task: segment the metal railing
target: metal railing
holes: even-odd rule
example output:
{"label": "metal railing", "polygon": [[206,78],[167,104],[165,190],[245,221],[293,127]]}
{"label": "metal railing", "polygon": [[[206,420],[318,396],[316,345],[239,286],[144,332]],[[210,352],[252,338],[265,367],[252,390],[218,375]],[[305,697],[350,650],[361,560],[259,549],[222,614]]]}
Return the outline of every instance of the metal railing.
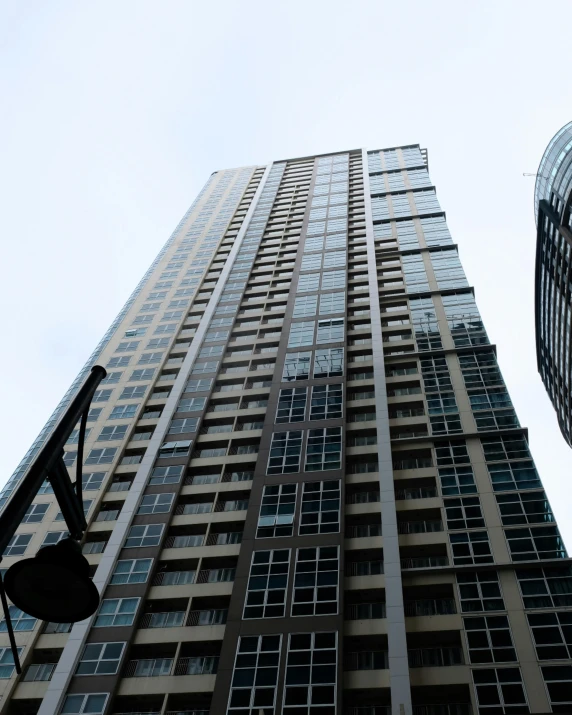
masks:
{"label": "metal railing", "polygon": [[401,560],[401,568],[404,569],[431,568],[440,567],[450,565],[447,556],[431,556],[429,557],[405,558]]}
{"label": "metal railing", "polygon": [[456,605],[454,599],[423,599],[413,601],[405,602],[404,607],[405,616],[422,616],[447,615],[456,613]]}
{"label": "metal railing", "polygon": [[188,616],[186,626],[208,626],[225,624],[227,619],[228,609],[210,609],[206,610],[202,610],[190,611]]}
{"label": "metal railing", "polygon": [[44,664],[33,664],[29,666],[22,680],[26,682],[50,681],[57,663],[46,663]]}
{"label": "metal railing", "polygon": [[251,481],[253,478],[253,471],[237,471],[235,472],[225,472],[222,477],[222,482],[232,482]]}
{"label": "metal railing", "polygon": [[161,658],[159,659],[152,659],[132,660],[127,663],[124,673],[124,677],[158,677],[172,674],[173,658]]}
{"label": "metal railing", "polygon": [[163,586],[186,585],[195,583],[196,571],[192,570],[188,571],[164,571],[156,574],[153,580],[153,586]]}
{"label": "metal railing", "polygon": [[344,711],[344,715],[391,715],[391,706],[362,706],[360,707],[356,707],[350,708]]}
{"label": "metal railing", "polygon": [[206,542],[206,546],[219,545],[240,544],[242,539],[242,532],[225,532],[223,533],[212,533],[208,535]]}
{"label": "metal railing", "polygon": [[393,463],[393,470],[400,470],[419,469],[426,468],[434,466],[432,460],[430,457],[423,458],[413,458],[400,460]]}
{"label": "metal railing", "polygon": [[437,497],[438,495],[437,489],[433,487],[423,487],[421,488],[412,488],[396,490],[395,495],[396,500],[401,500],[420,499]]}
{"label": "metal railing", "polygon": [[206,569],[200,571],[196,583],[209,583],[234,582],[236,569],[234,568],[223,568],[221,569]]}
{"label": "metal railing", "polygon": [[198,547],[203,545],[205,538],[205,534],[191,534],[193,535],[170,536],[166,537],[164,548],[175,548]]}
{"label": "metal railing", "polygon": [[398,522],[398,533],[403,534],[430,533],[443,531],[443,523],[439,520],[432,520],[430,521],[408,521]]}
{"label": "metal railing", "polygon": [[98,554],[103,552],[106,547],[107,541],[94,541],[92,542],[87,542],[83,545],[82,550],[82,554]]}
{"label": "metal railing", "polygon": [[359,651],[347,653],[344,657],[344,670],[348,671],[365,670],[375,670],[388,669],[389,665],[388,660],[388,651]]}
{"label": "metal railing", "polygon": [[95,521],[98,522],[113,521],[117,520],[118,514],[119,516],[120,510],[118,509],[116,510],[107,510],[99,512]]}
{"label": "metal railing", "polygon": [[409,667],[443,667],[463,664],[462,648],[458,647],[442,647],[438,648],[430,648],[408,649]]}
{"label": "metal railing", "polygon": [[345,615],[346,620],[355,620],[378,619],[386,618],[386,605],[382,602],[377,602],[375,603],[371,603],[349,604],[346,606]]}
{"label": "metal railing", "polygon": [[347,577],[358,576],[380,575],[384,573],[384,566],[382,561],[378,560],[379,561],[367,561],[347,562],[345,574]]}
{"label": "metal railing", "polygon": [[470,705],[467,703],[452,703],[450,704],[436,704],[413,706],[413,715],[470,715]]}
{"label": "metal railing", "polygon": [[131,486],[131,481],[117,481],[119,482],[114,482],[109,486],[108,491],[111,492],[115,492],[128,491]]}
{"label": "metal railing", "polygon": [[219,658],[218,656],[199,656],[195,657],[186,657],[180,658],[175,667],[174,674],[177,675],[209,675],[217,673]]}
{"label": "metal railing", "polygon": [[241,499],[243,500],[238,500],[218,501],[215,506],[215,512],[221,512],[242,511],[248,509],[248,499]]}
{"label": "metal railing", "polygon": [[212,512],[213,508],[213,502],[195,502],[197,503],[178,504],[175,509],[175,515],[184,515],[201,514],[208,513]]}
{"label": "metal railing", "polygon": [[174,611],[170,612],[145,613],[142,617],[138,628],[146,629],[151,628],[162,628],[179,627],[183,625],[185,616],[185,611]]}
{"label": "metal railing", "polygon": [[354,504],[371,503],[375,503],[380,501],[380,491],[363,491],[352,493],[347,495],[346,500],[346,504]]}
{"label": "metal railing", "polygon": [[220,473],[210,474],[195,475],[187,476],[184,481],[184,485],[212,484],[217,483],[221,480]]}
{"label": "metal railing", "polygon": [[56,634],[67,633],[71,632],[73,624],[71,623],[59,623],[47,622],[44,631],[45,634]]}
{"label": "metal railing", "polygon": [[370,524],[354,525],[346,527],[345,538],[362,538],[382,535],[381,523],[377,524]]}

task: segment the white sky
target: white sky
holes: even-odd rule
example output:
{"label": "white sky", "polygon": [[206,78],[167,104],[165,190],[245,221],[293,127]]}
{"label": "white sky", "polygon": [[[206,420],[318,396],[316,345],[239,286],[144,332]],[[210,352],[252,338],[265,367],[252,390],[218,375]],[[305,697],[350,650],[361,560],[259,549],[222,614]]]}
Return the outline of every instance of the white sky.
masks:
{"label": "white sky", "polygon": [[571,1],[488,0],[483,2],[326,0],[217,2],[136,0],[79,2],[0,0],[0,187],[2,343],[0,357],[4,404],[0,417],[0,484],[4,484],[138,281],[213,170],[359,147],[378,148],[418,142],[429,151],[429,169],[479,306],[522,424],[529,428],[531,448],[567,544],[572,550],[572,452],[565,444],[536,369],[533,306],[535,234],[532,179],[521,174],[535,171],[548,141],[572,116],[572,96],[567,78],[571,49],[557,28],[572,25]]}

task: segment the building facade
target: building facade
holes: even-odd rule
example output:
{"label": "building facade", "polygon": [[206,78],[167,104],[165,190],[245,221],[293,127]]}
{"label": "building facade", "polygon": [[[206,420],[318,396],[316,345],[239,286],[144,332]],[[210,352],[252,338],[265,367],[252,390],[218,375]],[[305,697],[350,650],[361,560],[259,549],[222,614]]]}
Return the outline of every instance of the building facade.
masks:
{"label": "building facade", "polygon": [[537,362],[539,372],[555,409],[561,431],[568,444],[572,447],[572,391],[571,368],[571,314],[572,276],[571,272],[572,230],[572,121],[559,130],[547,147],[538,170],[535,189],[535,212],[537,227],[537,240],[535,286],[535,311]]}
{"label": "building facade", "polygon": [[[571,712],[572,706],[572,569],[504,382],[428,173],[427,153],[416,145],[372,151],[354,150],[214,173],[90,359],[107,367],[108,375],[92,402],[85,454],[84,496],[89,526],[83,547],[103,602],[96,616],[76,625],[40,623],[11,608],[25,671],[17,678],[7,650],[2,653],[0,709],[10,715],[449,715]],[[49,484],[45,484],[5,553],[3,567],[61,538],[66,533]],[[58,415],[58,409],[4,490],[8,498]],[[76,457],[73,433],[65,460],[72,470]],[[0,646],[8,647],[6,624],[1,621]]]}

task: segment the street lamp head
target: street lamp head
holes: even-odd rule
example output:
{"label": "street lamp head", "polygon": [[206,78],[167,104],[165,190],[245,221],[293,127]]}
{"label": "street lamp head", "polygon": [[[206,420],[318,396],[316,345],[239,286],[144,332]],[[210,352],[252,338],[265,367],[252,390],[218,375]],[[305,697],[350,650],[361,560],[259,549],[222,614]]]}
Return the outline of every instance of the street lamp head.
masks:
{"label": "street lamp head", "polygon": [[65,538],[55,545],[48,546],[39,550],[35,557],[19,561],[9,568],[5,575],[5,590],[13,604],[29,615],[42,620],[58,623],[73,623],[86,619],[96,611],[99,605],[99,593],[89,577],[89,564],[82,554],[78,542],[70,538]]}

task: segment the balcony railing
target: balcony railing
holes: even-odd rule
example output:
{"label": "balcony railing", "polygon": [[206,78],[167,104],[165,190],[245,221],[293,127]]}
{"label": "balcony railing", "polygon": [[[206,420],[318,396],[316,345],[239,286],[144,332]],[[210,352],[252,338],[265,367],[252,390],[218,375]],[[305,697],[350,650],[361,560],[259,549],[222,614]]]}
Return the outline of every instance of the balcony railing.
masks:
{"label": "balcony railing", "polygon": [[236,569],[234,568],[224,568],[220,569],[206,569],[200,571],[197,579],[197,583],[209,583],[230,582],[234,582]]}
{"label": "balcony railing", "polygon": [[207,610],[202,610],[190,611],[187,621],[187,626],[208,626],[225,624],[227,619],[228,609],[209,609]]}
{"label": "balcony railing", "polygon": [[199,502],[195,503],[180,504],[176,506],[175,511],[175,515],[184,515],[201,514],[208,513],[212,512],[213,508],[213,502]]}
{"label": "balcony railing", "polygon": [[398,522],[398,533],[403,534],[409,534],[426,533],[439,532],[443,531],[443,523],[439,520],[433,520],[431,521],[416,521]]}
{"label": "balcony railing", "polygon": [[388,651],[360,651],[347,653],[344,658],[344,670],[348,671],[365,670],[375,670],[388,669]]}
{"label": "balcony railing", "polygon": [[380,501],[380,491],[367,491],[365,492],[356,492],[348,495],[346,499],[346,503],[349,504],[375,503]]}
{"label": "balcony railing", "polygon": [[449,562],[447,556],[432,556],[428,557],[422,557],[401,559],[401,568],[404,569],[431,568],[446,566],[448,566]]}
{"label": "balcony railing", "polygon": [[180,658],[175,667],[174,675],[209,675],[217,673],[219,658],[218,656],[208,656],[204,657],[190,657]]}
{"label": "balcony railing", "polygon": [[241,499],[243,500],[238,500],[218,501],[215,506],[215,512],[221,512],[242,511],[248,509],[248,499]]}
{"label": "balcony railing", "polygon": [[99,512],[95,521],[98,522],[113,521],[117,520],[118,514],[119,516],[120,510],[118,509],[116,510],[108,510]]}
{"label": "balcony railing", "polygon": [[232,482],[251,481],[253,478],[253,471],[235,471],[233,472],[225,472],[222,477],[222,482]]}
{"label": "balcony railing", "polygon": [[242,532],[225,532],[223,533],[212,533],[208,535],[207,540],[207,546],[218,545],[240,544],[242,539]]}
{"label": "balcony railing", "polygon": [[159,659],[153,659],[133,660],[128,662],[124,673],[124,677],[156,677],[170,675],[172,670],[173,662],[173,658],[161,658]]}
{"label": "balcony railing", "polygon": [[377,602],[375,603],[348,604],[346,607],[345,618],[349,620],[381,619],[386,617],[386,607],[384,602]]}
{"label": "balcony railing", "polygon": [[384,573],[383,561],[359,561],[355,562],[346,562],[346,577],[359,576],[379,575]]}
{"label": "balcony railing", "polygon": [[381,523],[373,524],[351,525],[346,528],[345,537],[348,538],[361,538],[379,536],[383,535],[382,534]]}
{"label": "balcony railing", "polygon": [[407,500],[414,499],[433,498],[438,496],[437,489],[433,487],[426,487],[424,488],[412,488],[396,490],[395,495],[396,500]]}
{"label": "balcony railing", "polygon": [[71,632],[73,625],[72,623],[59,623],[47,622],[44,631],[45,634],[56,634],[67,633]]}
{"label": "balcony railing", "polygon": [[417,706],[413,706],[413,715],[470,715],[470,705],[467,703],[453,703],[449,704],[434,704]]}
{"label": "balcony railing", "polygon": [[139,627],[144,629],[151,628],[162,628],[179,627],[183,625],[185,616],[185,611],[174,611],[172,612],[145,613],[142,617]]}
{"label": "balcony railing", "polygon": [[422,616],[447,615],[456,613],[456,605],[454,599],[422,599],[404,603],[405,616]]}
{"label": "balcony railing", "polygon": [[93,542],[87,542],[83,545],[82,550],[82,554],[98,554],[103,552],[108,541],[95,541]]}
{"label": "balcony railing", "polygon": [[462,648],[456,647],[442,647],[440,648],[428,648],[412,649],[408,650],[409,667],[441,667],[459,665],[463,664]]}
{"label": "balcony railing", "polygon": [[26,682],[50,681],[57,663],[46,663],[44,664],[33,664],[29,666],[22,680]]}
{"label": "balcony railing", "polygon": [[175,548],[198,547],[203,545],[205,538],[205,534],[191,534],[193,535],[168,536],[165,541],[165,548]]}
{"label": "balcony railing", "polygon": [[164,571],[156,574],[153,580],[153,586],[165,586],[186,585],[195,583],[196,571],[192,570],[187,571]]}
{"label": "balcony railing", "polygon": [[344,711],[344,715],[391,715],[391,706],[362,706],[360,707],[356,707],[350,708]]}
{"label": "balcony railing", "polygon": [[402,470],[419,469],[426,468],[434,466],[431,457],[420,457],[418,458],[413,458],[400,460],[393,463],[393,470]]}
{"label": "balcony railing", "polygon": [[120,481],[114,482],[109,486],[108,492],[118,492],[127,491],[130,489],[131,483],[130,481]]}

